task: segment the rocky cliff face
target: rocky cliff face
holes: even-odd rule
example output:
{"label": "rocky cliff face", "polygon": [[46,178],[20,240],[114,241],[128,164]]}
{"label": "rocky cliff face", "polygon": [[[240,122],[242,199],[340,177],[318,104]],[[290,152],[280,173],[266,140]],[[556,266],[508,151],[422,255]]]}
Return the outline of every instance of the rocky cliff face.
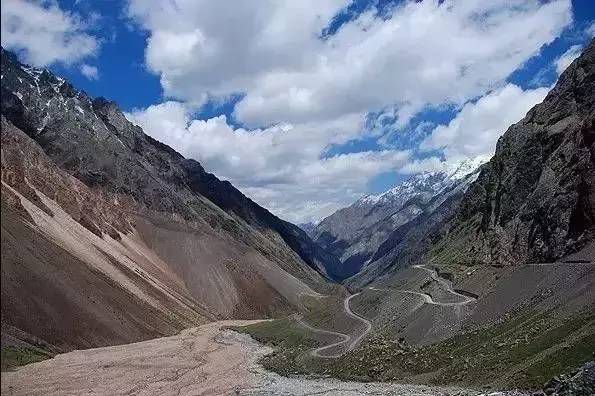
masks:
{"label": "rocky cliff face", "polygon": [[319,223],[310,234],[313,239],[341,259],[341,266],[333,269],[333,276],[342,279],[352,276],[386,254],[388,245],[394,242],[394,238],[390,239],[391,234],[412,222],[419,217],[426,218],[444,202],[451,195],[460,193],[475,176],[475,171],[486,159],[477,158],[458,163],[443,171],[426,172],[412,177],[380,195],[370,195],[362,198],[346,208],[339,210]]}
{"label": "rocky cliff face", "polygon": [[[93,99],[50,72],[20,64],[12,53],[2,50],[2,290],[2,329],[11,327],[65,348],[102,345],[124,342],[173,333],[186,326],[219,317],[257,317],[284,314],[300,304],[300,296],[327,287],[323,278],[325,265],[335,259],[316,244],[299,228],[278,218],[246,197],[231,185],[206,172],[198,162],[186,159],[169,147],[144,134],[142,129],[130,123],[114,103],[101,98]],[[80,318],[96,325],[76,329]],[[86,295],[89,287],[98,290]]]}
{"label": "rocky cliff face", "polygon": [[494,155],[464,196],[451,221],[442,228],[439,238],[429,257],[437,261],[453,261],[467,264],[484,263],[511,265],[528,262],[552,262],[580,249],[595,238],[595,41],[592,41],[581,56],[571,64],[542,103],[531,109],[521,121],[511,126],[499,140]]}

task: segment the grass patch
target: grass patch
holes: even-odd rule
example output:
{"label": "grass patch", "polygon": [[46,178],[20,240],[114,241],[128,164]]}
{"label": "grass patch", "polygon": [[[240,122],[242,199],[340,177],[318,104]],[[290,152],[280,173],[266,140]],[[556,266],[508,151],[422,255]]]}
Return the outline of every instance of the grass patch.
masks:
{"label": "grass patch", "polygon": [[232,330],[248,334],[257,341],[274,348],[273,353],[267,355],[262,358],[260,362],[266,369],[273,371],[286,376],[293,374],[312,374],[316,372],[308,369],[308,362],[314,359],[308,354],[312,349],[318,347],[319,343],[316,339],[314,334],[309,330],[304,328],[291,318],[281,319],[239,327],[231,327]]}
{"label": "grass patch", "polygon": [[459,225],[452,229],[449,233],[433,243],[431,249],[425,256],[423,262],[434,263],[440,263],[441,267],[456,264],[460,264],[469,267],[483,263],[476,258],[476,252],[468,251],[472,244],[470,240],[475,233],[475,231],[480,225],[482,219],[476,218],[472,218]]}
{"label": "grass patch", "polygon": [[7,371],[16,368],[16,367],[52,358],[52,354],[42,349],[34,347],[3,346],[1,350],[1,371]]}
{"label": "grass patch", "polygon": [[581,363],[594,359],[595,343],[595,334],[591,333],[577,339],[569,345],[566,346],[561,349],[556,351],[554,356],[548,355],[530,365],[530,366],[516,375],[515,382],[521,386],[526,387],[531,387],[537,384],[543,384],[554,376],[571,371],[576,368]]}
{"label": "grass patch", "polygon": [[301,327],[292,318],[284,318],[271,321],[262,322],[246,326],[231,327],[232,330],[248,334],[256,340],[264,344],[276,347],[292,348],[301,346],[310,347],[315,347],[317,344],[310,331]]}
{"label": "grass patch", "polygon": [[563,318],[552,317],[542,313],[525,312],[495,325],[462,333],[444,341],[424,347],[408,346],[394,339],[394,335],[389,333],[376,333],[367,338],[359,347],[338,359],[320,359],[311,357],[308,352],[319,344],[312,334],[289,319],[279,320],[245,327],[239,330],[249,334],[259,341],[274,347],[276,351],[262,359],[261,363],[268,369],[284,375],[303,374],[318,376],[330,376],[345,380],[372,381],[410,381],[412,377],[422,375],[425,382],[440,385],[455,385],[477,387],[489,384],[499,387],[539,388],[549,378],[577,367],[592,358],[595,350],[595,316],[589,313]]}

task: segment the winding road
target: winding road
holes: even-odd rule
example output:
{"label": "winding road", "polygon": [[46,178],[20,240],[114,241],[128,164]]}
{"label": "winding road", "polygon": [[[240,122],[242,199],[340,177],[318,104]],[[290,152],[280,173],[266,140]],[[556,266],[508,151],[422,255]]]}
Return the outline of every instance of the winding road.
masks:
{"label": "winding road", "polygon": [[[362,293],[360,292],[349,296],[344,299],[343,304],[344,311],[346,315],[354,319],[363,323],[363,330],[354,335],[350,335],[338,332],[317,328],[312,326],[305,321],[301,315],[294,316],[297,322],[306,329],[319,334],[332,336],[340,338],[339,340],[330,344],[311,350],[310,354],[315,357],[324,358],[338,358],[355,348],[370,331],[372,326],[371,322],[367,319],[353,312],[350,307],[350,301]],[[414,265],[413,268],[425,271],[429,273],[431,278],[444,288],[449,293],[461,298],[463,301],[453,302],[445,302],[435,301],[430,294],[410,290],[394,289],[382,289],[374,287],[368,287],[369,290],[385,292],[394,292],[410,294],[421,297],[426,304],[441,306],[461,306],[473,302],[477,299],[460,293],[453,289],[451,282],[439,276],[437,272],[422,265]]]}
{"label": "winding road", "polygon": [[424,303],[441,306],[460,306],[476,301],[476,298],[459,293],[453,289],[451,282],[441,277],[433,270],[421,265],[414,265],[412,268],[420,269],[429,273],[432,279],[442,285],[447,292],[463,299],[462,301],[456,302],[443,302],[435,301],[430,294],[415,291],[398,289],[381,289],[373,287],[369,287],[370,290],[388,292],[395,292],[411,294],[421,297],[424,301]]}
{"label": "winding road", "polygon": [[[312,350],[310,354],[315,357],[324,358],[337,358],[354,349],[369,332],[372,326],[369,320],[353,312],[350,307],[350,300],[362,293],[361,292],[349,296],[344,299],[343,304],[344,311],[346,315],[364,324],[362,331],[355,335],[349,335],[337,332],[316,328],[306,323],[301,315],[297,315],[296,319],[301,325],[309,330],[319,334],[335,336],[340,338],[340,341],[335,342]],[[336,348],[340,351],[333,352],[331,351]],[[337,348],[344,345],[346,346],[344,348]]]}

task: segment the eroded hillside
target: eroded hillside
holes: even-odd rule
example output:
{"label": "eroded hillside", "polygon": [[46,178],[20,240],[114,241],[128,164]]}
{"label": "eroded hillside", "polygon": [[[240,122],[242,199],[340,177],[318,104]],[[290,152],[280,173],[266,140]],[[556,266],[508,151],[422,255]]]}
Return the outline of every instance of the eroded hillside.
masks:
{"label": "eroded hillside", "polygon": [[300,306],[301,295],[327,289],[323,262],[332,258],[297,227],[276,217],[243,195],[231,185],[204,171],[198,162],[186,159],[167,146],[145,135],[139,127],[132,125],[114,103],[101,99],[92,99],[49,71],[31,68],[18,62],[13,54],[2,50],[2,311],[3,336],[15,342],[40,339],[65,349],[124,343],[174,333],[185,327],[219,318],[258,318],[287,314]]}

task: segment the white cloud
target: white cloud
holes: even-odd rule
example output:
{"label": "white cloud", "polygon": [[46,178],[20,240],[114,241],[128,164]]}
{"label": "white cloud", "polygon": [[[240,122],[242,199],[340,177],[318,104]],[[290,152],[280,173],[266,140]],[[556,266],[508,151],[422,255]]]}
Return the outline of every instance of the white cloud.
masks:
{"label": "white cloud", "polygon": [[541,102],[547,94],[549,88],[539,88],[525,91],[513,84],[509,84],[504,87],[493,92],[481,98],[474,103],[470,102],[465,105],[453,120],[447,125],[439,125],[432,131],[431,135],[422,142],[421,147],[425,149],[442,149],[448,162],[458,161],[464,158],[485,155],[492,156],[498,139],[506,130],[512,124],[523,118],[528,110],[536,104]]}
{"label": "white cloud", "polygon": [[91,65],[85,64],[80,65],[80,70],[83,75],[90,80],[97,80],[99,77],[99,72],[97,67]]}
{"label": "white cloud", "polygon": [[447,163],[441,160],[437,157],[430,157],[419,160],[414,160],[407,163],[400,171],[400,173],[405,174],[414,174],[431,171],[443,170],[447,168]]}
{"label": "white cloud", "polygon": [[58,5],[51,2],[47,2],[28,0],[3,0],[1,10],[1,43],[5,48],[15,50],[21,53],[25,62],[38,66],[46,66],[56,62],[71,64],[81,60],[95,53],[99,45],[95,37],[85,33],[85,25],[77,15],[61,10]]}
{"label": "white cloud", "polygon": [[230,127],[224,115],[206,120],[191,120],[189,108],[182,103],[170,101],[127,114],[131,121],[143,127],[147,133],[171,146],[186,156],[199,160],[206,168],[220,177],[231,181],[246,194],[278,215],[295,222],[318,219],[355,200],[365,193],[368,181],[382,172],[399,170],[409,159],[409,152],[395,150],[369,151],[324,157],[329,144],[335,143],[339,144],[360,135],[362,118],[357,115],[348,115],[326,123],[283,124],[264,129],[249,130]]}
{"label": "white cloud", "polygon": [[[421,109],[434,106],[454,105],[463,109],[450,125],[436,128],[424,146],[444,149],[448,159],[492,152],[497,137],[545,94],[545,89],[523,92],[519,87],[504,84],[507,77],[554,39],[572,22],[570,0],[540,1],[479,0],[406,2],[392,9],[388,18],[378,18],[373,8],[342,26],[332,37],[319,37],[337,12],[349,4],[349,0],[252,1],[235,3],[231,13],[226,3],[203,0],[129,0],[128,16],[149,33],[145,54],[147,67],[160,76],[164,94],[182,102],[168,102],[128,115],[152,135],[200,162],[282,217],[295,221],[305,221],[321,216],[362,196],[370,179],[388,170],[410,173],[443,166],[436,158],[415,161],[407,152],[390,149],[385,128],[379,125],[364,133],[362,121],[369,112],[384,113],[397,127],[406,125]],[[189,108],[240,93],[233,117],[248,129],[233,129],[224,117],[191,121]],[[378,144],[389,149],[324,158],[330,145],[350,142],[364,137],[378,139]],[[479,97],[477,103],[466,103]]]}
{"label": "white cloud", "polygon": [[346,0],[318,0],[287,2],[266,0],[242,3],[229,12],[225,3],[193,0],[163,1],[131,0],[128,14],[150,32],[145,58],[149,68],[159,74],[166,95],[201,104],[206,96],[217,96],[240,92],[246,95],[237,105],[234,116],[247,125],[260,126],[281,122],[297,123],[328,120],[350,113],[360,113],[396,106],[404,122],[424,106],[449,102],[461,104],[496,87],[513,71],[538,52],[541,46],[552,41],[571,22],[571,4],[569,0],[511,2],[507,0],[482,1],[478,0],[408,2],[394,9],[389,19],[375,17],[372,10],[341,27],[337,33],[326,40],[319,39],[320,33],[336,13],[347,4]]}
{"label": "white cloud", "polygon": [[590,25],[586,30],[587,35],[590,37],[595,37],[595,22],[594,22],[590,24]]}
{"label": "white cloud", "polygon": [[558,75],[562,74],[566,69],[575,59],[579,57],[582,51],[582,45],[574,45],[569,48],[566,52],[556,59],[555,63],[556,71]]}

